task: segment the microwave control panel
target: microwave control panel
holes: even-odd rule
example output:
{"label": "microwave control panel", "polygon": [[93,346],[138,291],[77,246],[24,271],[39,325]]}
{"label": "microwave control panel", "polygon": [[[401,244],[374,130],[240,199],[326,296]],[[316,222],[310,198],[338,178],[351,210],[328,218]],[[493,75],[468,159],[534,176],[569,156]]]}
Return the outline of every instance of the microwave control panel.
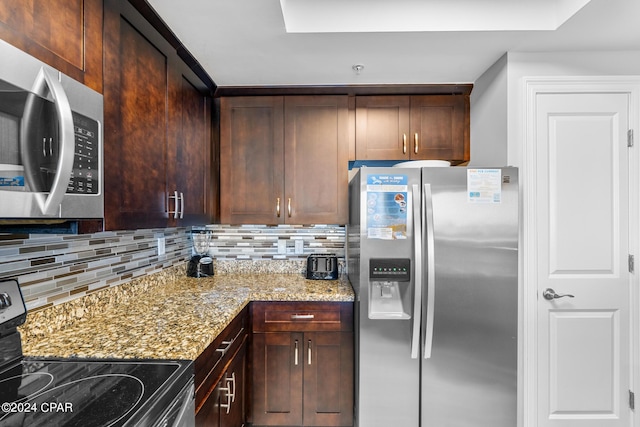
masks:
{"label": "microwave control panel", "polygon": [[98,122],[94,120],[77,113],[73,112],[73,117],[75,137],[75,152],[73,170],[66,192],[74,194],[98,194],[100,189],[99,184],[99,156],[100,152],[99,139],[99,127]]}

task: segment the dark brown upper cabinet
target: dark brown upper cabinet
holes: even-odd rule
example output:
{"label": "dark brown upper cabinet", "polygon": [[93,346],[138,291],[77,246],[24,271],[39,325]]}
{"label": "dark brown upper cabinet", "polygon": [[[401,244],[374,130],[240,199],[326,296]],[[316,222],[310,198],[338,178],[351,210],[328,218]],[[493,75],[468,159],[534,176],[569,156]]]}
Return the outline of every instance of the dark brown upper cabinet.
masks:
{"label": "dark brown upper cabinet", "polygon": [[103,0],[49,0],[45,1],[0,1],[0,38],[8,42],[97,91],[102,93],[103,85],[103,48],[102,44]]}
{"label": "dark brown upper cabinet", "polygon": [[470,160],[469,142],[469,97],[465,95],[419,95],[415,96],[401,95],[382,95],[380,96],[356,96],[356,149],[355,156],[357,160],[450,160],[454,165]]}
{"label": "dark brown upper cabinet", "polygon": [[317,96],[281,96],[221,97],[220,140],[220,214],[222,223],[239,224],[345,224],[348,211],[348,97],[341,95],[321,95]]}
{"label": "dark brown upper cabinet", "polygon": [[104,81],[105,222],[106,230],[180,226],[211,222],[215,201],[213,197],[211,119],[212,99],[207,93],[207,88],[179,57],[174,46],[170,43],[128,2],[116,0],[105,0],[105,77]]}

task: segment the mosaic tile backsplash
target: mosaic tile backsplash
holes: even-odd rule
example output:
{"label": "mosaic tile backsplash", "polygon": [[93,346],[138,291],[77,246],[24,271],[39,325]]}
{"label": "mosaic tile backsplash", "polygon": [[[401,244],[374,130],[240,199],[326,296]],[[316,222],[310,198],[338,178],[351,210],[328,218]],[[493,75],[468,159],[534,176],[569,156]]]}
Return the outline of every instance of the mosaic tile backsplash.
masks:
{"label": "mosaic tile backsplash", "polygon": [[[173,228],[171,229],[148,229],[144,230],[105,232],[83,235],[52,234],[10,235],[0,235],[0,278],[16,278],[20,284],[28,310],[41,309],[87,295],[102,289],[126,283],[132,279],[156,272],[179,263],[183,263],[191,255],[191,245],[185,228]],[[163,235],[165,239],[165,255],[158,256],[157,239]]]}
{"label": "mosaic tile backsplash", "polygon": [[216,259],[224,260],[229,259],[286,259],[290,260],[305,259],[308,255],[318,253],[330,253],[344,259],[345,235],[345,226],[326,226],[322,225],[310,226],[297,226],[293,225],[271,226],[249,225],[239,226],[217,225],[209,225],[205,227],[193,227],[194,232],[205,230],[211,233],[211,240],[209,254]]}
{"label": "mosaic tile backsplash", "polygon": [[[134,279],[185,263],[192,254],[191,229],[180,228],[106,232],[85,235],[49,234],[15,235],[0,234],[0,279],[11,278],[18,279],[29,310],[34,311],[73,300],[103,289],[127,283]],[[341,226],[243,226],[209,225],[205,227],[194,227],[195,231],[206,230],[212,234],[209,253],[219,262],[217,271],[222,273],[233,263],[251,268],[275,260],[292,260],[290,272],[298,272],[303,260],[311,253],[332,253],[344,261],[345,228]],[[158,237],[165,237],[165,255],[158,255]]]}

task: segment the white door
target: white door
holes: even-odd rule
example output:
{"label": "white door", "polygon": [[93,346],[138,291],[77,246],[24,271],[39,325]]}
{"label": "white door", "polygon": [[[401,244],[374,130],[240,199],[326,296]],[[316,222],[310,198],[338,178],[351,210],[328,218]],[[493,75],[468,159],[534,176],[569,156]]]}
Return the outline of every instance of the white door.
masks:
{"label": "white door", "polygon": [[[627,141],[630,101],[627,93],[537,93],[535,101],[535,173],[536,177],[535,212],[537,315],[537,427],[627,427],[631,425],[629,398],[631,379],[630,353],[629,246],[629,169]],[[564,297],[548,300],[542,296],[547,288]]]}

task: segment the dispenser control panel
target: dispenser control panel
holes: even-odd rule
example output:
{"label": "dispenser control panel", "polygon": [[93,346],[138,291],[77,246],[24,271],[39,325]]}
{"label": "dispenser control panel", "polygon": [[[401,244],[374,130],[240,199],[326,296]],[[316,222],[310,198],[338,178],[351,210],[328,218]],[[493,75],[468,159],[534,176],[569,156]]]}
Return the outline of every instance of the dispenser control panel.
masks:
{"label": "dispenser control panel", "polygon": [[369,275],[370,280],[393,281],[397,282],[404,281],[410,281],[411,277],[411,260],[407,258],[372,258],[369,265],[370,277]]}

